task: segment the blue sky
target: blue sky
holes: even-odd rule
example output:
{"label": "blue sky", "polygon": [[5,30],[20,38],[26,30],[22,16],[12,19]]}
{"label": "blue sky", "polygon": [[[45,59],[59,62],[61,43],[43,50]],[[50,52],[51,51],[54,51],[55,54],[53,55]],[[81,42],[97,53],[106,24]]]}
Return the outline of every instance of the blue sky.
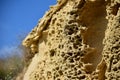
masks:
{"label": "blue sky", "polygon": [[29,32],[36,26],[38,21],[44,14],[48,9],[49,11],[49,6],[52,5],[56,4],[56,0],[0,0],[0,36],[1,34],[0,39],[0,57],[4,55],[7,55],[7,52],[9,52],[15,49],[21,42],[23,38]]}

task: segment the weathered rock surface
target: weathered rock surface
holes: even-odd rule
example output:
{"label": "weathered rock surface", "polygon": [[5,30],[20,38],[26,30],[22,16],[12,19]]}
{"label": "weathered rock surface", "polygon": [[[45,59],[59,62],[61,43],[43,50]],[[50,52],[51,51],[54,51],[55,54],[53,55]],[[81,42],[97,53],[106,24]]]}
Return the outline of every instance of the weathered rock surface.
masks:
{"label": "weathered rock surface", "polygon": [[23,45],[30,49],[31,53],[29,54],[34,54],[34,56],[24,76],[24,80],[120,80],[120,0],[59,0],[57,4],[56,5],[51,7],[51,8],[43,17],[39,22],[38,24],[32,31],[25,39],[23,42]]}

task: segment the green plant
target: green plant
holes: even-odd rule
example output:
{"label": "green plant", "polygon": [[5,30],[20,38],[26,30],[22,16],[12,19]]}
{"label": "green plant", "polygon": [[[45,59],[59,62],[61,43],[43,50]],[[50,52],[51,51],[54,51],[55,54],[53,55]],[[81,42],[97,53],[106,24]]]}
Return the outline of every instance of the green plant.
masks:
{"label": "green plant", "polygon": [[[17,75],[19,73],[23,70],[24,66],[24,60],[22,56],[17,55],[13,54],[15,55],[12,55],[4,59],[0,59],[0,80],[14,80],[14,79]],[[16,54],[17,54],[17,53],[16,52]]]}

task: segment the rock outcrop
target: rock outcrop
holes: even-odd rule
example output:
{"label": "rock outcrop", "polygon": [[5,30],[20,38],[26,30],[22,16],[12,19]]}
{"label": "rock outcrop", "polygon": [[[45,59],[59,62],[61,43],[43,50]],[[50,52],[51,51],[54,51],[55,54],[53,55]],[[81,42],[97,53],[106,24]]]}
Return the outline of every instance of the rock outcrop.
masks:
{"label": "rock outcrop", "polygon": [[29,34],[25,39],[23,42],[23,45],[30,49],[31,53],[29,54],[34,54],[34,55],[30,64],[24,76],[24,80],[120,80],[120,0],[58,0],[57,4],[56,5],[51,7],[50,9],[43,17],[38,23],[38,24]]}

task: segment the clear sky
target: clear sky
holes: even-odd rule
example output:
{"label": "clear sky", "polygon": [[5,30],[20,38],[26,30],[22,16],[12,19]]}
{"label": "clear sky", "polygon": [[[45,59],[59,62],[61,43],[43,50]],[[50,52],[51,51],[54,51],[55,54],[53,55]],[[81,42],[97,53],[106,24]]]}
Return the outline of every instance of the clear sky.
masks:
{"label": "clear sky", "polygon": [[49,10],[49,6],[52,5],[56,4],[56,0],[0,0],[0,57],[4,56],[2,55],[7,55],[7,52],[9,55],[9,52],[15,49],[17,45],[21,43],[21,41],[26,34],[32,30],[32,28],[34,28],[37,24],[38,20],[42,17],[47,10]]}

